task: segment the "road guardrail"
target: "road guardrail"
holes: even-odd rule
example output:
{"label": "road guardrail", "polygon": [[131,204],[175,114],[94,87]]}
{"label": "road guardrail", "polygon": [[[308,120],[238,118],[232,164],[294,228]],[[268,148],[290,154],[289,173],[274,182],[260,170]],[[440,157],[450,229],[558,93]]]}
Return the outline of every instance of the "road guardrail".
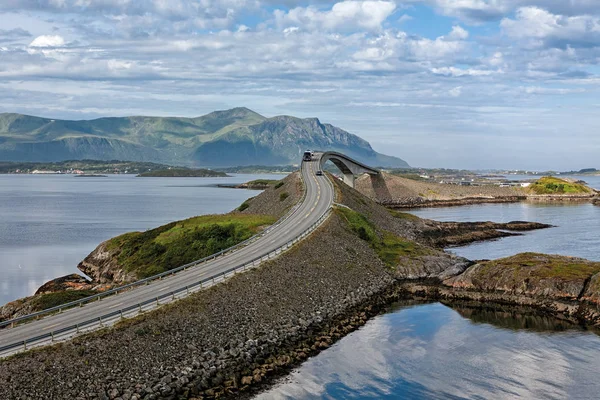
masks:
{"label": "road guardrail", "polygon": [[[224,271],[173,291],[165,293],[148,300],[117,310],[102,315],[83,322],[48,332],[35,337],[0,347],[0,359],[6,351],[12,353],[33,347],[53,342],[59,339],[67,339],[79,333],[101,328],[111,324],[126,317],[132,317],[166,303],[165,299],[172,300],[179,299],[199,290],[209,287],[226,279],[236,274],[259,266],[262,262],[272,259],[302,240],[311,233],[328,218],[332,210],[332,205],[313,224],[302,233],[290,241],[267,254],[247,262],[241,263]],[[304,201],[307,193],[306,187],[299,202],[281,219],[260,233],[236,245],[215,254],[162,273],[88,297],[0,323],[0,327],[13,326],[17,323],[36,318],[76,306],[81,306],[92,301],[99,301],[104,297],[112,295],[139,285],[144,285],[151,281],[156,280],[199,265],[245,246],[268,233],[294,215]],[[326,179],[329,185],[335,190],[334,186],[330,179]],[[152,305],[151,309],[147,305]]]}
{"label": "road guardrail", "polygon": [[[192,293],[223,281],[238,273],[257,267],[262,263],[276,257],[306,237],[322,224],[330,215],[333,207],[329,207],[320,217],[317,221],[301,234],[292,240],[267,254],[247,262],[241,263],[229,269],[186,286],[170,292],[164,293],[151,299],[117,310],[110,312],[83,322],[45,333],[35,337],[8,345],[0,347],[0,358],[6,352],[18,350],[24,350],[47,343],[52,343],[62,335],[63,340],[82,332],[107,326],[126,317],[132,317],[166,303],[165,299],[172,300],[180,299]],[[150,304],[154,307],[148,308]]]}
{"label": "road guardrail", "polygon": [[0,322],[0,328],[8,326],[13,326],[18,323],[33,319],[38,319],[39,317],[57,312],[59,313],[66,309],[78,306],[82,306],[87,303],[98,301],[105,297],[117,294],[121,292],[138,286],[145,285],[154,280],[159,280],[163,278],[202,264],[244,247],[270,232],[275,228],[280,225],[292,216],[302,204],[306,196],[306,191],[305,189],[299,202],[283,217],[274,224],[270,226],[261,232],[235,245],[206,257],[167,271],[127,284],[90,296],[33,313],[6,321]]}

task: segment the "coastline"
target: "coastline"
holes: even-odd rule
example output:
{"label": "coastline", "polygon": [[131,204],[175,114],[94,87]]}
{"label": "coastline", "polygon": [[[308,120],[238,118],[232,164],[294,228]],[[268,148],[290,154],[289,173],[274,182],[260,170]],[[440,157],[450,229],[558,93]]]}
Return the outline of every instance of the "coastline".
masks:
{"label": "coastline", "polygon": [[[450,239],[475,232],[490,232],[498,223],[442,223],[420,219],[407,213],[391,212],[338,182],[336,189],[339,202],[350,209],[340,208],[318,230],[291,250],[257,269],[236,276],[224,283],[157,310],[67,342],[19,355],[0,362],[0,397],[33,396],[97,398],[206,398],[249,396],[265,388],[296,365],[326,349],[398,300],[409,299],[455,302],[469,301],[482,307],[520,306],[576,324],[598,325],[597,300],[584,298],[582,287],[589,288],[593,279],[580,279],[567,296],[547,294],[543,285],[539,295],[503,290],[473,290],[462,285],[448,286],[447,280],[467,275],[480,264],[438,250]],[[391,267],[378,251],[377,245],[358,234],[347,211],[367,216],[379,234],[401,235],[407,239],[398,243],[399,259]],[[265,193],[251,202],[251,207],[272,208],[279,200],[274,193]],[[53,382],[69,381],[73,386],[47,384],[50,374]],[[48,363],[54,367],[46,373],[38,374],[32,371],[44,371]],[[523,230],[533,228],[523,224]],[[267,202],[265,196],[274,197]]]}

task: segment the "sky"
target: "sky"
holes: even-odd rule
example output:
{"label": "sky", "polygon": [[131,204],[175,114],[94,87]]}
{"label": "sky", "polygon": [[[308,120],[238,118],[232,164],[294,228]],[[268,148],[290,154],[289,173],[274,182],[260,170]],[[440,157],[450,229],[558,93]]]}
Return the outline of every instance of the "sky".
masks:
{"label": "sky", "polygon": [[317,117],[367,139],[375,150],[407,160],[412,166],[480,169],[499,168],[540,170],[600,167],[600,0],[356,0],[336,1],[250,0],[0,0],[0,112],[16,112],[53,118],[86,119],[108,116],[146,115],[195,117],[216,110],[244,106],[268,117],[285,114],[300,117]]}

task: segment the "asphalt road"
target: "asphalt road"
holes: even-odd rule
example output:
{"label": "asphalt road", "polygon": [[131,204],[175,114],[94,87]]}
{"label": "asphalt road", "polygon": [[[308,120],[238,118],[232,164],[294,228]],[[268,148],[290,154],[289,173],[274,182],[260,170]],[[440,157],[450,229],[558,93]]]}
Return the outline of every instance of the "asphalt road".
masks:
{"label": "asphalt road", "polygon": [[332,205],[334,197],[333,187],[326,176],[316,176],[315,173],[319,166],[318,154],[312,162],[303,162],[301,169],[307,192],[303,202],[290,217],[263,236],[245,247],[200,265],[159,280],[153,281],[147,285],[134,288],[115,295],[104,298],[100,301],[86,304],[82,307],[69,309],[60,314],[51,315],[38,320],[0,331],[0,347],[22,342],[62,328],[85,322],[111,312],[141,303],[161,295],[190,285],[200,280],[228,270],[232,267],[243,264],[270,253],[297,237],[309,228]]}

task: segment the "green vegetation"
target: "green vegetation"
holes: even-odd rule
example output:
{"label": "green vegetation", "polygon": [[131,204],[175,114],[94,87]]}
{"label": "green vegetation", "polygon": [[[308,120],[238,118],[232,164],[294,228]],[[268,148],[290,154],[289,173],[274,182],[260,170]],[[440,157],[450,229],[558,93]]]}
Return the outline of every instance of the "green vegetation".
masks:
{"label": "green vegetation", "polygon": [[44,294],[38,297],[33,299],[32,304],[32,308],[36,311],[40,311],[54,307],[59,305],[64,304],[97,294],[97,291],[87,290],[68,290]]}
{"label": "green vegetation", "polygon": [[290,116],[279,116],[267,118],[247,108],[241,107],[219,111],[195,118],[137,116],[130,117],[100,118],[89,120],[64,120],[44,118],[19,114],[0,113],[0,159],[31,161],[45,160],[56,161],[72,159],[98,159],[151,160],[174,165],[223,167],[252,165],[258,162],[270,166],[295,165],[292,169],[279,167],[275,170],[289,172],[298,168],[301,157],[298,148],[318,148],[326,141],[330,150],[349,151],[353,156],[370,165],[408,166],[404,160],[376,153],[366,141],[341,129],[312,118],[301,119]]}
{"label": "green vegetation", "polygon": [[342,207],[336,208],[336,213],[346,220],[352,230],[363,240],[367,241],[376,252],[379,257],[389,267],[396,268],[401,257],[414,257],[430,253],[426,248],[412,241],[399,237],[392,233],[385,231],[381,234],[378,233],[375,227],[364,215],[349,209]]}
{"label": "green vegetation", "polygon": [[236,209],[241,212],[242,211],[246,210],[250,206],[248,202],[246,201],[245,201]]}
{"label": "green vegetation", "polygon": [[258,179],[256,180],[250,181],[246,183],[239,186],[240,187],[251,189],[264,190],[278,183],[284,184],[277,180],[262,179]]}
{"label": "green vegetation", "polygon": [[275,222],[275,218],[269,216],[244,214],[227,214],[225,215],[206,215],[175,222],[144,232],[132,232],[117,237],[110,240],[108,246],[109,250],[118,250],[117,261],[124,270],[135,272],[140,279],[178,267],[182,265],[218,252],[243,241],[255,234],[264,226]]}
{"label": "green vegetation", "polygon": [[261,179],[256,179],[258,180],[253,180],[246,183],[249,185],[272,185],[279,181],[280,180]]}
{"label": "green vegetation", "polygon": [[138,175],[138,177],[228,177],[227,173],[205,169],[172,168],[158,170],[145,172]]}
{"label": "green vegetation", "polygon": [[280,193],[279,197],[280,201],[284,201],[285,200],[289,197],[289,193],[285,192],[281,192],[283,193]]}
{"label": "green vegetation", "polygon": [[274,187],[274,189],[278,189],[284,185],[284,182],[283,181],[279,181]]}
{"label": "green vegetation", "polygon": [[591,194],[592,190],[584,185],[579,183],[576,183],[561,179],[549,176],[541,178],[530,185],[527,189],[531,192],[538,195],[551,194]]}
{"label": "green vegetation", "polygon": [[596,273],[600,272],[600,263],[577,258],[563,256],[539,254],[540,253],[522,253],[514,256],[501,259],[483,262],[480,272],[482,278],[492,276],[498,273],[510,272],[515,279],[517,281],[553,278],[567,281],[574,280],[584,280],[590,277]]}
{"label": "green vegetation", "polygon": [[75,170],[81,170],[89,174],[98,173],[107,174],[138,173],[160,170],[169,168],[168,165],[146,162],[135,162],[112,160],[113,161],[90,160],[69,160],[71,161],[55,162],[0,162],[0,173],[4,174],[21,173],[30,173],[35,170],[54,171],[60,171],[64,173]]}
{"label": "green vegetation", "polygon": [[392,216],[396,218],[409,220],[413,221],[420,220],[420,218],[412,214],[405,212],[400,212],[395,210],[389,209],[388,210]]}

